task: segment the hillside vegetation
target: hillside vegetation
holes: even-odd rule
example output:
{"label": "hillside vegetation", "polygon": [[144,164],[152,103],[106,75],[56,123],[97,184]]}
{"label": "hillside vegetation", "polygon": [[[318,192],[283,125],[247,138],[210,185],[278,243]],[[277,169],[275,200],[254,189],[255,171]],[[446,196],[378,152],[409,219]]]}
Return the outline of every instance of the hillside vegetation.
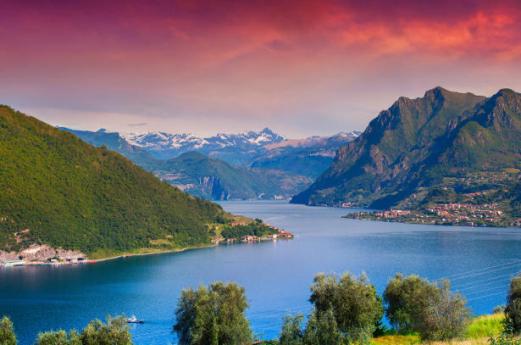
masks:
{"label": "hillside vegetation", "polygon": [[[122,156],[105,148],[94,148],[73,135],[54,128],[34,118],[15,111],[7,106],[0,106],[0,198],[0,250],[14,250],[27,243],[42,243],[69,249],[78,249],[86,253],[101,251],[125,251],[153,246],[154,241],[163,240],[171,247],[181,247],[209,243],[209,224],[224,221],[225,213],[218,205],[192,197],[165,183],[138,167]],[[23,243],[14,234],[24,229],[30,229],[24,234]]]}

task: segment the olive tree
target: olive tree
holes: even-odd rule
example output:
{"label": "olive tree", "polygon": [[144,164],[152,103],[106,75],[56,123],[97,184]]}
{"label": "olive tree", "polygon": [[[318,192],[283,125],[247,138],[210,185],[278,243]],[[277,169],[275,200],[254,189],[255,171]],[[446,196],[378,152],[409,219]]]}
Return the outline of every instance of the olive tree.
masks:
{"label": "olive tree", "polygon": [[433,283],[414,275],[406,277],[398,274],[388,283],[384,293],[384,299],[386,306],[386,314],[392,325],[400,332],[419,332],[422,338],[433,340],[446,340],[459,336],[464,330],[470,318],[470,312],[463,297],[450,291],[450,285],[448,281],[444,281],[438,284]]}
{"label": "olive tree", "polygon": [[507,300],[507,305],[505,309],[505,314],[506,318],[505,321],[507,330],[516,334],[521,333],[521,275],[518,275],[511,280]]}
{"label": "olive tree", "polygon": [[58,331],[53,331],[41,333],[38,336],[36,343],[36,345],[82,345],[82,342],[80,336],[76,331],[72,331],[68,334],[63,330]]}
{"label": "olive tree", "polygon": [[466,304],[466,301],[461,294],[450,292],[450,285],[448,281],[444,281],[438,284],[438,293],[430,297],[427,309],[422,315],[421,323],[418,330],[424,339],[441,340],[448,340],[460,336],[464,331],[470,320],[470,311]]}
{"label": "olive tree", "polygon": [[252,334],[248,321],[245,316],[245,311],[248,306],[243,288],[232,283],[228,284],[217,282],[207,287],[201,287],[197,290],[189,289],[183,291],[179,300],[176,312],[177,323],[173,326],[178,336],[180,345],[244,345],[252,342]]}
{"label": "olive tree", "polygon": [[99,320],[92,321],[85,327],[80,336],[82,345],[131,345],[132,341],[127,322],[123,317],[113,318],[108,317],[106,324]]}
{"label": "olive tree", "polygon": [[303,341],[303,345],[342,345],[348,343],[347,337],[340,332],[332,309],[330,309],[319,314],[316,310],[310,317],[305,330]]}
{"label": "olive tree", "polygon": [[281,334],[279,338],[279,345],[303,345],[303,336],[304,334],[302,328],[302,324],[304,316],[299,314],[295,316],[285,316],[283,324]]}
{"label": "olive tree", "polygon": [[5,316],[0,320],[0,344],[5,345],[16,345],[17,341],[16,336],[14,332],[14,328],[13,324],[9,318]]}
{"label": "olive tree", "polygon": [[384,292],[383,296],[386,307],[386,316],[393,327],[400,333],[407,333],[417,331],[420,327],[422,320],[422,316],[428,308],[430,300],[439,293],[438,288],[427,280],[423,279],[416,275],[412,275],[405,277],[398,273],[394,278],[390,280]]}
{"label": "olive tree", "polygon": [[375,330],[379,321],[383,315],[383,307],[381,298],[377,295],[375,287],[369,283],[367,278],[364,274],[357,278],[349,274],[345,274],[338,279],[336,275],[328,275],[320,274],[315,277],[314,282],[311,288],[311,295],[310,300],[313,304],[315,308],[315,315],[317,322],[321,320],[321,315],[332,313],[339,331],[351,341],[361,341],[370,337]]}

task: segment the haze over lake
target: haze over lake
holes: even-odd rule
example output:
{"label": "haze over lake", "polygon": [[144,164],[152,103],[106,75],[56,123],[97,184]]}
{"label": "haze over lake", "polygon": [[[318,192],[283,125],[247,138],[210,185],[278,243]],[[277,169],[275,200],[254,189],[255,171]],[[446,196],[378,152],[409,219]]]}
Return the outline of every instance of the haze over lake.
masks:
{"label": "haze over lake", "polygon": [[430,279],[451,278],[454,288],[466,295],[475,314],[489,313],[496,305],[504,304],[508,282],[513,275],[521,270],[521,231],[517,229],[470,228],[370,222],[350,220],[339,218],[348,211],[343,209],[312,207],[269,201],[251,202],[222,202],[223,207],[231,212],[261,219],[270,224],[292,231],[296,235],[295,240],[226,246],[169,254],[121,259],[92,265],[12,268],[0,270],[0,315],[6,314],[12,317],[21,344],[32,344],[38,331],[62,328],[82,328],[89,320],[107,315],[135,314],[147,323],[135,326],[132,331],[136,344],[167,344],[176,342],[175,335],[171,332],[176,302],[182,288],[206,284],[216,280],[235,281],[245,287],[250,306],[248,313],[254,332],[263,338],[272,338],[278,335],[283,316],[288,313],[309,312],[309,287],[316,272],[339,273],[347,271],[357,274],[365,272],[381,293],[389,278],[398,272],[419,274]]}

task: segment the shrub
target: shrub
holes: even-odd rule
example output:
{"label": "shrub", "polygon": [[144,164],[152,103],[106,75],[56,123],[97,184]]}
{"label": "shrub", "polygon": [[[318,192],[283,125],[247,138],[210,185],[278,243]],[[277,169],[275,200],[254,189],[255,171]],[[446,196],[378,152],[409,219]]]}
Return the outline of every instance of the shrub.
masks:
{"label": "shrub", "polygon": [[14,332],[14,328],[13,324],[9,318],[5,316],[0,320],[0,344],[5,345],[15,345],[17,344],[17,340]]}
{"label": "shrub", "polygon": [[338,328],[332,308],[321,313],[314,312],[310,317],[305,330],[303,342],[304,345],[339,345],[348,344],[346,337],[342,334]]}
{"label": "shrub", "polygon": [[463,297],[459,294],[455,294],[450,291],[450,285],[447,281],[443,281],[438,287],[438,293],[430,297],[428,301],[428,307],[421,316],[421,322],[418,330],[423,339],[440,340],[448,340],[461,335],[464,331],[470,319],[470,312]]}
{"label": "shrub", "polygon": [[303,332],[301,327],[303,319],[303,315],[297,315],[295,316],[286,316],[283,324],[281,334],[279,340],[280,345],[303,345]]}
{"label": "shrub", "polygon": [[511,281],[507,299],[507,305],[505,309],[506,322],[506,328],[512,332],[516,334],[520,333],[521,329],[521,276],[515,276]]}
{"label": "shrub", "polygon": [[248,306],[243,289],[233,283],[227,284],[219,282],[211,284],[209,288],[201,287],[197,290],[189,289],[183,291],[178,303],[176,313],[177,321],[173,328],[177,332],[180,345],[242,345],[252,342],[252,334],[248,321],[245,316],[245,311]]}
{"label": "shrub", "polygon": [[68,336],[64,329],[59,331],[54,331],[42,333],[39,334],[35,345],[83,345],[79,334],[75,331],[71,331]]}
{"label": "shrub", "polygon": [[451,294],[449,282],[445,281],[440,284],[435,284],[414,275],[405,278],[398,273],[389,283],[384,293],[384,299],[387,305],[386,314],[395,328],[402,333],[419,332],[423,339],[438,340],[444,340],[456,337],[462,334],[469,320],[470,312],[463,297],[459,294]]}
{"label": "shrub", "polygon": [[384,292],[383,296],[386,307],[386,315],[393,327],[399,332],[404,334],[416,331],[420,328],[420,324],[422,319],[421,315],[427,309],[430,298],[438,293],[437,287],[426,280],[415,275],[411,275],[404,278],[401,274],[397,274],[394,278],[390,280]]}
{"label": "shrub", "polygon": [[91,321],[85,328],[80,336],[82,345],[131,345],[132,343],[127,322],[123,317],[113,318],[109,317],[105,325],[101,320],[97,320]]}
{"label": "shrub", "polygon": [[360,341],[369,338],[375,330],[378,322],[383,317],[383,308],[381,298],[377,295],[376,290],[368,281],[365,275],[361,275],[358,279],[349,274],[345,274],[339,279],[335,276],[317,275],[311,288],[312,293],[310,299],[315,308],[315,312],[314,317],[318,323],[322,320],[322,315],[332,313],[339,330],[350,340]]}
{"label": "shrub", "polygon": [[468,326],[465,332],[465,338],[476,339],[482,338],[486,338],[500,335],[503,331],[504,323],[505,318],[503,313],[497,313],[492,315],[486,315],[480,316],[472,320]]}

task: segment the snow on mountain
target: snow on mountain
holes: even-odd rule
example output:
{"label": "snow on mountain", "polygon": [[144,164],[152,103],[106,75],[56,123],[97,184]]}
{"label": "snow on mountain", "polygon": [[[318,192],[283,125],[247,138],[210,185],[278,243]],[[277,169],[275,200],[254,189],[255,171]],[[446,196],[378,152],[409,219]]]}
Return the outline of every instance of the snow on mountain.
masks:
{"label": "snow on mountain", "polygon": [[211,149],[235,147],[260,146],[283,141],[283,137],[275,133],[266,127],[260,132],[252,131],[236,134],[230,134],[220,133],[211,137],[201,138],[188,133],[174,134],[158,131],[139,134],[133,133],[122,135],[130,144],[153,151],[178,150],[185,152],[193,150]]}

